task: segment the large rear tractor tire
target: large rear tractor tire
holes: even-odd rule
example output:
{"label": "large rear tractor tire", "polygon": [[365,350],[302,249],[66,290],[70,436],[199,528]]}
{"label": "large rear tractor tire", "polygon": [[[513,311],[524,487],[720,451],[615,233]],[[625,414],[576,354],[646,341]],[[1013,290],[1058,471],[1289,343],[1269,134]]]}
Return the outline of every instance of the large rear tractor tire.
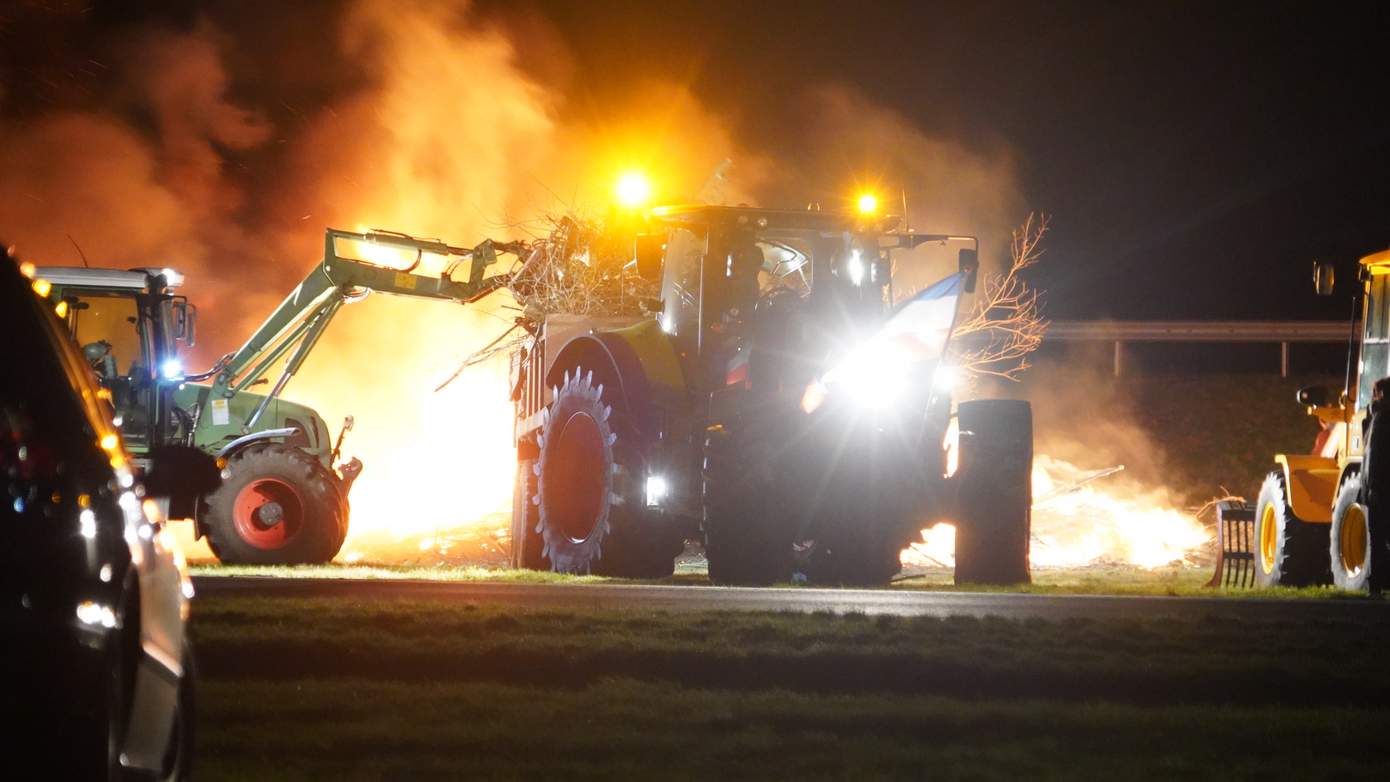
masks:
{"label": "large rear tractor tire", "polygon": [[540,436],[536,500],[543,555],[556,573],[591,573],[622,577],[654,578],[671,575],[679,549],[645,512],[645,465],[642,460],[636,432],[623,408],[603,402],[605,384],[595,381],[593,372],[578,367],[566,372],[563,384],[556,391]]}
{"label": "large rear tractor tire", "polygon": [[978,400],[961,403],[957,411],[960,434],[959,491],[959,515],[955,541],[955,583],[960,584],[1009,584],[1031,582],[1029,559],[1032,503],[1031,478],[1033,455],[1032,417],[1029,402],[1014,400]]}
{"label": "large rear tractor tire", "polygon": [[785,508],[777,503],[768,481],[759,481],[751,445],[734,433],[719,427],[707,433],[703,474],[704,516],[702,523],[710,581],[723,585],[765,585],[789,580],[791,576],[793,536],[784,517]]}
{"label": "large rear tractor tire", "polygon": [[235,454],[224,470],[222,486],[206,498],[206,508],[201,522],[213,553],[226,564],[313,564],[329,562],[339,551],[347,534],[347,505],[337,486],[337,478],[311,456],[291,446],[272,444]]}
{"label": "large rear tractor tire", "polygon": [[1255,581],[1259,588],[1279,586],[1304,586],[1329,583],[1331,576],[1329,569],[1329,525],[1304,521],[1296,515],[1288,504],[1285,480],[1281,469],[1268,474],[1261,487],[1256,505],[1254,539]]}

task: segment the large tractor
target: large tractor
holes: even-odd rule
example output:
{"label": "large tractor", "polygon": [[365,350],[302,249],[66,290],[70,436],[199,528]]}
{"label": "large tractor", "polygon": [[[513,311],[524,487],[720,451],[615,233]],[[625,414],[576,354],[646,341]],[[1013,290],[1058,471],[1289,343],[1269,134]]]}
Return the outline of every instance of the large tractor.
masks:
{"label": "large tractor", "polygon": [[[1350,339],[1345,386],[1337,394],[1324,387],[1306,387],[1297,391],[1297,401],[1323,425],[1312,454],[1276,454],[1276,468],[1263,481],[1254,510],[1251,543],[1254,581],[1259,587],[1332,583],[1341,588],[1358,591],[1379,591],[1390,585],[1390,457],[1390,417],[1384,415],[1390,400],[1383,400],[1390,383],[1390,250],[1360,258],[1358,288],[1352,309],[1362,317],[1359,338]],[[1315,265],[1315,288],[1320,295],[1331,295],[1334,278],[1330,264]],[[1223,549],[1240,549],[1223,525]],[[1227,551],[1222,559],[1233,559]]]}
{"label": "large tractor", "polygon": [[[41,267],[36,272],[51,288],[72,333],[97,372],[114,408],[127,445],[141,466],[165,445],[190,446],[216,457],[221,468],[220,486],[188,486],[170,499],[169,518],[193,518],[196,537],[206,537],[212,551],[222,562],[256,564],[317,563],[330,561],[341,548],[348,530],[350,488],[363,467],[359,459],[339,460],[350,417],[335,438],[322,417],[311,408],[280,397],[340,308],[373,292],[464,303],[475,301],[504,284],[507,277],[483,277],[498,251],[516,247],[486,242],[472,249],[382,231],[361,233],[328,229],[323,257],[243,345],[200,374],[185,374],[179,345],[194,345],[196,308],[176,292],[184,280],[176,270],[161,268],[122,270],[74,267]],[[436,276],[414,273],[426,256],[448,265]],[[277,366],[280,375],[265,393],[253,392]],[[451,273],[466,261],[467,279],[454,280]]]}
{"label": "large tractor", "polygon": [[[673,206],[649,210],[646,231],[633,242],[632,273],[660,289],[640,317],[604,318],[558,314],[528,322],[535,338],[515,363],[517,474],[513,521],[513,562],[518,567],[639,577],[668,576],[687,538],[703,539],[712,581],[725,584],[767,584],[802,574],[819,583],[880,585],[900,571],[900,553],[933,521],[957,522],[957,581],[1027,582],[1032,450],[1031,412],[1027,401],[970,401],[953,408],[948,389],[947,346],[961,296],[972,289],[977,273],[977,243],[973,238],[891,231],[895,220],[876,215],[711,206]],[[905,291],[900,275],[923,244],[954,249],[959,270],[921,292]]]}

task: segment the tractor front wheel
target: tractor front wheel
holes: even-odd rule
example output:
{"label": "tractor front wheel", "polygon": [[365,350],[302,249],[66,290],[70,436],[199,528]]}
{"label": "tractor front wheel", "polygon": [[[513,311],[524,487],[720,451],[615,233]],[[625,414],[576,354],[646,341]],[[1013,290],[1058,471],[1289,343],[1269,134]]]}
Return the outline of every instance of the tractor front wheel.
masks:
{"label": "tractor front wheel", "polygon": [[1255,518],[1254,543],[1255,578],[1257,586],[1264,588],[1276,586],[1305,586],[1329,582],[1329,525],[1304,521],[1294,513],[1288,502],[1284,475],[1280,469],[1268,473],[1258,496]]}
{"label": "tractor front wheel", "polygon": [[956,528],[955,583],[1013,584],[1030,582],[1031,484],[1033,449],[1031,406],[1024,400],[976,400],[959,404],[960,464],[958,471],[960,517]]}
{"label": "tractor front wheel", "polygon": [[205,513],[201,521],[213,553],[226,564],[308,564],[328,562],[337,554],[346,536],[347,511],[333,475],[311,456],[291,446],[273,444],[248,450],[233,457],[224,470],[222,486],[207,497]]}

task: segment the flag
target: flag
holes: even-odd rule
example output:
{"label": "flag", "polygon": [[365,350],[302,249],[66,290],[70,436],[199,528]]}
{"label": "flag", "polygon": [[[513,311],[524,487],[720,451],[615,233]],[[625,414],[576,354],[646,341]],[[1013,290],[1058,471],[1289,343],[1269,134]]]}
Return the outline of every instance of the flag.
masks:
{"label": "flag", "polygon": [[964,288],[965,272],[950,275],[919,292],[899,306],[897,310],[869,341],[879,343],[877,353],[896,356],[901,361],[911,363],[940,360],[945,353],[951,332],[955,324],[959,300]]}

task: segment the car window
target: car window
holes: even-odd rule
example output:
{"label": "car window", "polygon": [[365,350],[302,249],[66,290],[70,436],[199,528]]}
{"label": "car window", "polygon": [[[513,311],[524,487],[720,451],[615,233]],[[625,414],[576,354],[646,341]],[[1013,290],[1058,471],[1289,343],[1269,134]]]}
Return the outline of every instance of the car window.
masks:
{"label": "car window", "polygon": [[[118,431],[112,420],[109,391],[100,388],[89,364],[84,360],[56,317],[51,312],[40,312],[38,318],[40,331],[58,359],[70,390],[92,435],[100,446],[110,455],[113,467],[123,468],[127,467]],[[42,309],[48,309],[42,299],[35,302]],[[135,327],[131,324],[130,329],[133,334]]]}

